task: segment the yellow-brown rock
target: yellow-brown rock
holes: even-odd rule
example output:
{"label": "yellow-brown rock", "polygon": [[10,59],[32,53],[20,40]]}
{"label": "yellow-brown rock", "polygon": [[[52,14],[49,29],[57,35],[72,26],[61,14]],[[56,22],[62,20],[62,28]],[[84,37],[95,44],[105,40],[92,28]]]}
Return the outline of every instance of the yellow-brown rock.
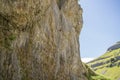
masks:
{"label": "yellow-brown rock", "polygon": [[79,47],[79,34],[81,30],[82,24],[82,10],[78,4],[78,0],[0,0],[0,80],[88,80],[85,76],[85,71],[81,62],[79,52],[80,54]]}

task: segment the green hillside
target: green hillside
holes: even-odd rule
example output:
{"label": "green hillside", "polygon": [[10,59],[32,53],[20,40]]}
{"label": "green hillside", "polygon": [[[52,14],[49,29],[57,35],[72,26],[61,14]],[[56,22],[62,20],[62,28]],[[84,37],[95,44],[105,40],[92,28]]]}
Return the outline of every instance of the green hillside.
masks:
{"label": "green hillside", "polygon": [[86,70],[87,74],[83,74],[89,79],[87,80],[113,80],[105,77],[105,76],[98,74],[93,71],[85,64],[84,63],[84,68],[86,68],[87,72]]}
{"label": "green hillside", "polygon": [[89,66],[97,73],[105,76],[113,80],[120,80],[120,48],[119,48],[112,50],[108,51],[103,55],[96,59],[88,63],[87,62],[88,66]]}

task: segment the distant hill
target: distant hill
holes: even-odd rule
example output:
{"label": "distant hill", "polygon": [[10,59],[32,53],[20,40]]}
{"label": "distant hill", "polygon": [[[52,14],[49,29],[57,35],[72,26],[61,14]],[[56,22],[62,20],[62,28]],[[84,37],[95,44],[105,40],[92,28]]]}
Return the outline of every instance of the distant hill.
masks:
{"label": "distant hill", "polygon": [[116,49],[120,48],[120,41],[118,42],[110,47],[109,47],[107,51],[115,50]]}
{"label": "distant hill", "polygon": [[106,53],[98,58],[92,61],[87,63],[87,65],[91,67],[94,71],[107,77],[112,79],[113,80],[120,80],[120,42],[118,42],[112,46],[108,48]]}

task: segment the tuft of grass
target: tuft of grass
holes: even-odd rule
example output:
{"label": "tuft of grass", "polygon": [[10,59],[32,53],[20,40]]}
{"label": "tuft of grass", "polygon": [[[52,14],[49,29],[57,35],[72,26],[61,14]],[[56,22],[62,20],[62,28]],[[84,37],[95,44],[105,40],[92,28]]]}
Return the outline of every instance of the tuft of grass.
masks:
{"label": "tuft of grass", "polygon": [[9,37],[9,41],[10,39],[11,41],[16,39],[16,35],[10,35]]}

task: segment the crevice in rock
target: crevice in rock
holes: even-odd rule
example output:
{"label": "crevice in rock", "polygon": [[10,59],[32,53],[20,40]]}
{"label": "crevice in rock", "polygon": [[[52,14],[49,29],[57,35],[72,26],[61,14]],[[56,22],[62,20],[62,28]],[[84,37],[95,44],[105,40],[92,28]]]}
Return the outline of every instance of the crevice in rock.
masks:
{"label": "crevice in rock", "polygon": [[61,10],[62,6],[62,4],[63,6],[66,0],[57,0],[57,3],[60,10]]}

